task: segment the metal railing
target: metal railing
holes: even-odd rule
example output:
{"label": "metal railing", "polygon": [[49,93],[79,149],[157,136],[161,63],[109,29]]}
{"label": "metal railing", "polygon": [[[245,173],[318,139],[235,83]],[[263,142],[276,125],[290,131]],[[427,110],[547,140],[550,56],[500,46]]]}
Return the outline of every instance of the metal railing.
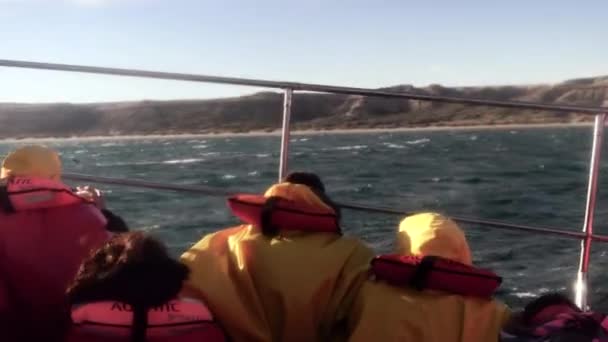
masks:
{"label": "metal railing", "polygon": [[[595,115],[593,142],[590,165],[585,218],[582,233],[554,228],[510,224],[496,221],[471,218],[451,217],[457,222],[480,225],[485,227],[550,235],[581,240],[581,255],[575,288],[575,302],[583,309],[587,309],[588,275],[591,241],[608,242],[608,236],[593,234],[593,221],[595,210],[603,132],[608,108],[557,104],[546,104],[529,102],[489,100],[448,96],[429,95],[371,89],[302,83],[190,74],[89,66],[48,63],[0,59],[0,66],[123,76],[238,85],[280,89],[284,90],[283,118],[279,175],[279,179],[283,178],[288,170],[289,143],[292,100],[294,91],[305,91],[404,99],[508,108],[551,111],[565,114],[574,112],[589,115]],[[228,190],[201,186],[168,184],[136,180],[120,179],[66,173],[65,178],[73,180],[165,190],[179,191],[217,196],[226,196],[235,193]],[[353,203],[339,203],[342,208],[363,211],[403,215],[412,214],[405,211]]]}

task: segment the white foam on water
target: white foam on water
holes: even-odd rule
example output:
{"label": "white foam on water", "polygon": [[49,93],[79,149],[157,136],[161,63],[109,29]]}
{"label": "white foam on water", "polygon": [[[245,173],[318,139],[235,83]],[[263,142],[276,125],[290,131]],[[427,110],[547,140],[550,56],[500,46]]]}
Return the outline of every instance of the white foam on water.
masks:
{"label": "white foam on water", "polygon": [[388,148],[397,149],[402,149],[406,148],[406,146],[398,144],[392,143],[384,143],[382,144]]}
{"label": "white foam on water", "polygon": [[179,159],[163,161],[162,164],[184,164],[195,163],[200,162],[205,160],[201,158],[188,158],[186,159]]}
{"label": "white foam on water", "polygon": [[431,141],[431,140],[427,138],[424,138],[415,140],[408,141],[404,142],[409,145],[415,145],[427,143]]}
{"label": "white foam on water", "polygon": [[537,294],[536,294],[532,292],[516,292],[512,294],[519,298],[532,298],[537,297]]}
{"label": "white foam on water", "polygon": [[255,176],[259,175],[259,172],[257,171],[251,171],[253,172],[249,172],[248,175],[251,176]]}
{"label": "white foam on water", "polygon": [[230,174],[226,174],[222,176],[222,180],[223,179],[227,180],[234,179],[237,177],[234,175]]}
{"label": "white foam on water", "polygon": [[270,154],[256,154],[255,156],[258,158],[265,158],[270,157]]}
{"label": "white foam on water", "polygon": [[195,145],[191,147],[194,149],[204,149],[208,147],[208,145],[202,144],[198,145]]}
{"label": "white foam on water", "polygon": [[100,144],[101,147],[107,147],[120,146],[124,146],[124,144],[113,142],[110,142],[106,143]]}
{"label": "white foam on water", "polygon": [[343,146],[334,148],[334,150],[354,150],[365,149],[369,147],[366,145],[354,145],[352,146]]}
{"label": "white foam on water", "polygon": [[100,167],[117,166],[141,165],[151,165],[160,164],[160,162],[156,161],[140,161],[136,162],[122,162],[102,163],[96,163],[96,166]]}
{"label": "white foam on water", "polygon": [[479,138],[478,137],[477,135],[473,135],[469,137],[469,140],[474,141],[475,141]]}

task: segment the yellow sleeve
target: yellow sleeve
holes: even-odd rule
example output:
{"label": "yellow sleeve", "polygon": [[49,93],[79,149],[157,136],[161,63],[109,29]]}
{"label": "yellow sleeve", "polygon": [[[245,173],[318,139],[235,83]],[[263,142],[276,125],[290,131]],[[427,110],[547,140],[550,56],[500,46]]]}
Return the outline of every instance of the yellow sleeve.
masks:
{"label": "yellow sleeve", "polygon": [[331,307],[335,307],[335,316],[326,323],[332,325],[327,327],[334,341],[341,340],[347,335],[346,330],[347,320],[349,316],[354,302],[357,297],[362,286],[369,277],[369,272],[370,262],[374,255],[373,251],[359,240],[354,239],[349,242],[354,245],[352,253],[345,263],[335,289]]}
{"label": "yellow sleeve", "polygon": [[243,227],[236,227],[223,230],[206,236],[182,255],[181,260],[190,270],[190,276],[184,287],[183,293],[202,300],[209,308],[213,314],[235,341],[268,341],[270,337],[261,305],[255,292],[255,288],[246,272],[240,272],[235,268],[239,266],[234,260],[239,258],[239,240],[244,232]]}

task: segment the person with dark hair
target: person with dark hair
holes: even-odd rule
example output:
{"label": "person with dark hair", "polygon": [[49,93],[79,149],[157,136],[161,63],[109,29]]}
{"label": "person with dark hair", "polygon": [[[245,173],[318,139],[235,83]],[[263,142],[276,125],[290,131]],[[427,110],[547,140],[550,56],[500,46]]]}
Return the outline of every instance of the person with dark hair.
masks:
{"label": "person with dark hair", "polygon": [[354,297],[367,277],[368,264],[373,255],[372,251],[357,239],[342,236],[339,224],[340,218],[337,206],[329,198],[319,177],[313,174],[299,172],[288,175],[283,182],[273,185],[262,195],[237,195],[228,200],[231,211],[244,223],[239,226],[222,230],[206,236],[183,254],[181,260],[191,269],[191,276],[185,287],[185,293],[204,299],[234,341],[327,341],[339,336]]}
{"label": "person with dark hair", "polygon": [[325,187],[318,175],[313,173],[305,172],[293,172],[285,177],[284,182],[295,184],[300,184],[308,186],[322,201],[333,209],[339,221],[341,218],[341,211],[339,206],[328,197],[325,191]]}
{"label": "person with dark hair", "polygon": [[177,341],[224,341],[223,333],[204,304],[184,298],[177,299],[183,283],[188,277],[189,271],[187,267],[169,256],[163,244],[141,232],[117,234],[104,245],[83,262],[74,281],[67,290],[67,295],[72,308],[72,326],[68,334],[68,342],[95,341],[126,341],[133,342],[156,341],[170,342]]}
{"label": "person with dark hair", "polygon": [[563,342],[567,341],[588,342],[608,342],[608,319],[605,314],[590,312],[584,312],[567,297],[559,293],[549,293],[539,297],[528,304],[520,314],[514,316],[502,330],[500,341],[505,342]]}

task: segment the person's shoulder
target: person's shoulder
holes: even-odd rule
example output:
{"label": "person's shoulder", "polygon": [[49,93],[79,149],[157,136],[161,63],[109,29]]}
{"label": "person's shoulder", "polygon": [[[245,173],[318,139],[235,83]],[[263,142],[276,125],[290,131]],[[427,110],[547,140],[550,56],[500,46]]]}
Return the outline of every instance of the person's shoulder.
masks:
{"label": "person's shoulder", "polygon": [[354,250],[358,252],[373,255],[373,251],[372,250],[364,241],[357,237],[351,236],[343,236],[338,239],[338,242],[348,246],[352,248]]}
{"label": "person's shoulder", "polygon": [[212,247],[217,248],[217,244],[226,244],[229,240],[233,242],[246,238],[249,234],[248,226],[244,225],[221,229],[216,231],[210,232],[203,234],[201,238],[196,242],[192,248],[200,249],[203,248]]}

